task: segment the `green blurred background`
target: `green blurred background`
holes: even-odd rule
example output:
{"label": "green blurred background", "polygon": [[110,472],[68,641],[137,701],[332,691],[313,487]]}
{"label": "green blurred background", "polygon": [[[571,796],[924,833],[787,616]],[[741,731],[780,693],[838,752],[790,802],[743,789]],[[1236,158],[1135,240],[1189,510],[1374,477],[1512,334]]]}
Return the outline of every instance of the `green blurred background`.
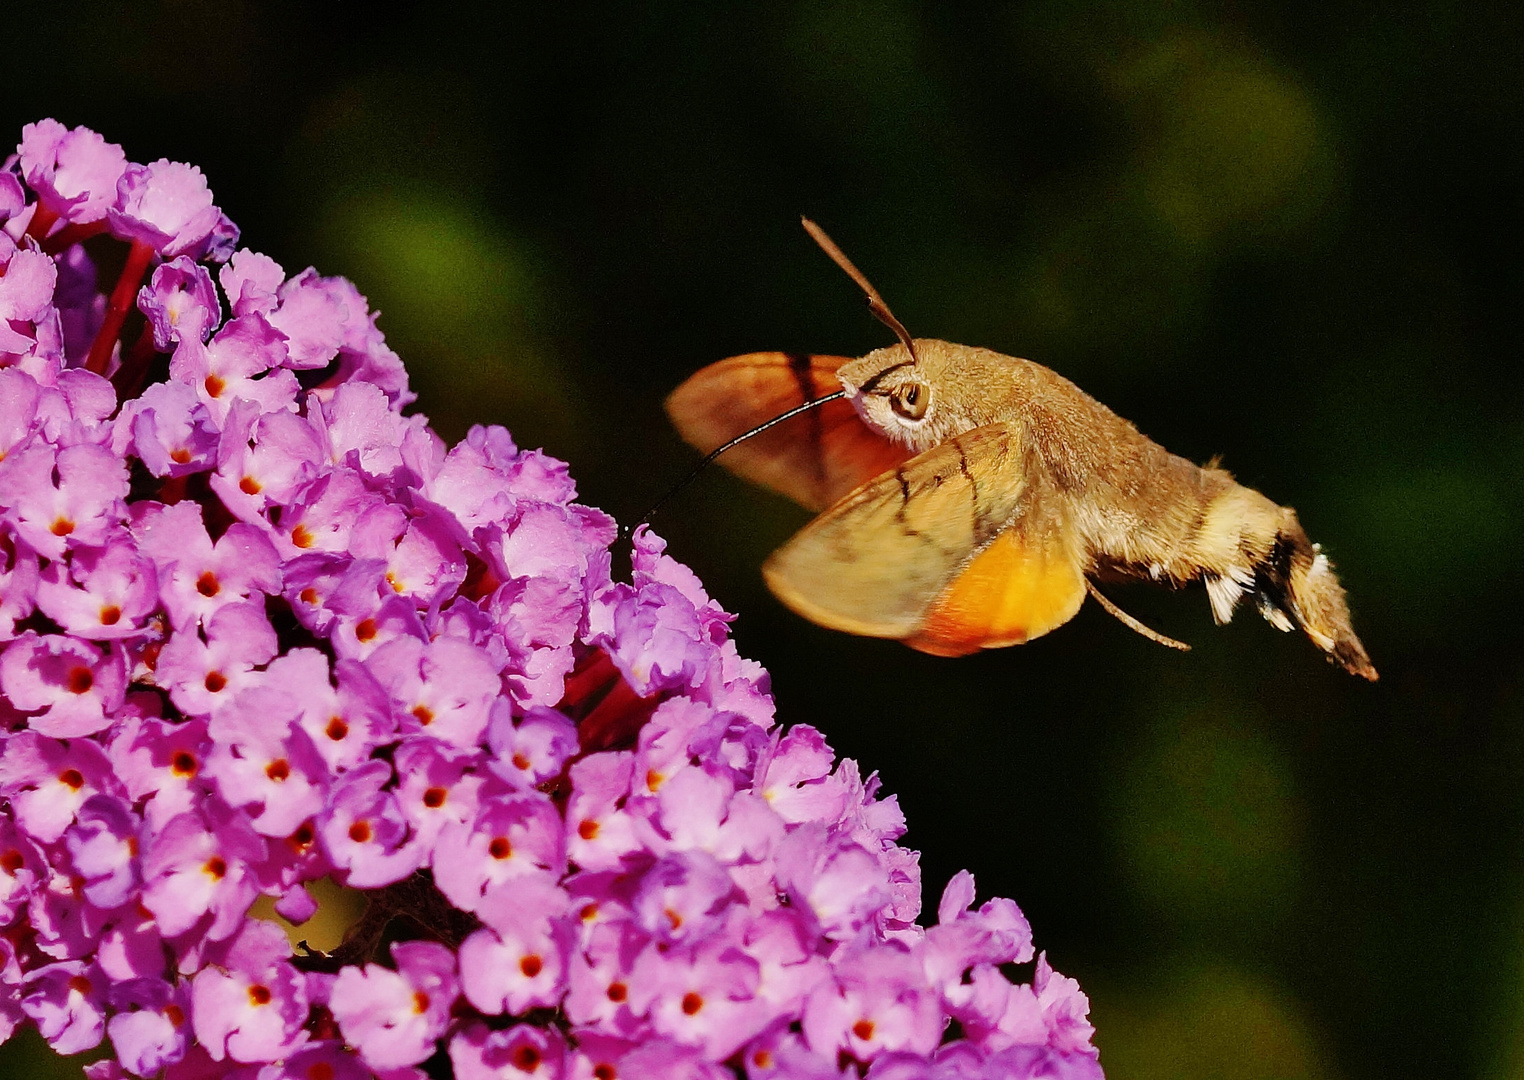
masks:
{"label": "green blurred background", "polygon": [[[1052,961],[1090,991],[1103,1063],[1112,1077],[1524,1077],[1524,636],[1516,546],[1524,441],[1519,315],[1524,273],[1524,6],[1499,2],[1033,0],[942,5],[901,0],[576,4],[12,3],[3,132],[45,115],[98,128],[140,162],[163,156],[199,163],[251,247],[357,281],[410,367],[422,409],[448,438],[490,420],[570,461],[585,499],[632,521],[695,460],[664,425],[661,397],[695,368],[760,348],[859,354],[890,342],[850,285],[798,229],[801,211],[823,222],[915,332],[1031,357],[1067,375],[1174,451],[1201,461],[1219,452],[1241,480],[1292,506],[1337,562],[1382,682],[1365,686],[1244,609],[1231,627],[1213,628],[1204,594],[1123,589],[1116,598],[1150,625],[1195,644],[1184,656],[1150,645],[1089,604],[1074,622],[1035,644],[950,662],[821,630],[784,611],[762,588],[757,566],[807,515],[714,469],[662,512],[657,526],[730,611],[741,650],[770,667],[783,721],[813,723],[899,794],[923,861],[929,907],[957,868],[1023,905]],[[0,1061],[0,1075],[43,1075],[25,1045]]]}

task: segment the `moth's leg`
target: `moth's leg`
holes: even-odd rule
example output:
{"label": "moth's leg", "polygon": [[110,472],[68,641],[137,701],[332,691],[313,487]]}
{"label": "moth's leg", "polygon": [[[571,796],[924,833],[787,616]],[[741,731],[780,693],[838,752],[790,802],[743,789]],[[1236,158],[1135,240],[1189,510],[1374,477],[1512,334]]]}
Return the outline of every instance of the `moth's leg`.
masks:
{"label": "moth's leg", "polygon": [[1183,651],[1190,651],[1190,645],[1154,631],[1122,610],[1100,592],[1090,580],[1086,577],[1085,584],[1088,591],[1104,609],[1129,628],[1148,639],[1164,646]]}

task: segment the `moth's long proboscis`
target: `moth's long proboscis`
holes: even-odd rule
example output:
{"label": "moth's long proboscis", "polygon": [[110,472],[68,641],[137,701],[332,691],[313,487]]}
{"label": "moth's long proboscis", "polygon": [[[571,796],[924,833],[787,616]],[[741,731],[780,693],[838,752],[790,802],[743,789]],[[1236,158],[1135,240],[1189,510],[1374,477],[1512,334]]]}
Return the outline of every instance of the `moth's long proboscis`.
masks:
{"label": "moth's long proboscis", "polygon": [[846,390],[839,390],[832,393],[806,402],[772,418],[760,425],[737,436],[710,452],[695,466],[693,470],[652,506],[634,525],[625,529],[626,535],[639,525],[648,523],[663,506],[685,488],[710,464],[722,454],[744,441],[804,412],[826,403],[846,396]]}

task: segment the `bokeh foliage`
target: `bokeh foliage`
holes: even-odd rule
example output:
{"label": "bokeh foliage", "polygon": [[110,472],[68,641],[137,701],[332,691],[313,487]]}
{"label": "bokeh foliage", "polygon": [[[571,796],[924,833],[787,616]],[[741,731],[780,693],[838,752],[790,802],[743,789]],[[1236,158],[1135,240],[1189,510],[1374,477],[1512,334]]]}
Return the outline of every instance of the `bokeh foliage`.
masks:
{"label": "bokeh foliage", "polygon": [[[1362,686],[1250,613],[1214,630],[1203,595],[1126,590],[1118,598],[1144,620],[1197,646],[1183,657],[1148,644],[1089,606],[1073,624],[1032,645],[950,663],[816,629],[777,607],[756,568],[805,515],[716,471],[664,510],[657,526],[732,611],[741,650],[771,667],[784,720],[815,723],[902,797],[932,897],[959,866],[1024,906],[1056,965],[1091,990],[1103,1061],[1115,1077],[1524,1077],[1524,621],[1517,613],[1524,417],[1519,308],[1524,286],[1524,8],[1501,2],[1022,0],[946,5],[890,0],[608,4],[19,3],[8,21],[24,43],[0,107],[8,133],[45,114],[98,128],[140,161],[164,155],[200,164],[249,242],[285,264],[350,275],[374,301],[438,428],[452,438],[486,420],[570,460],[587,499],[633,521],[692,461],[660,416],[661,396],[694,368],[733,353],[772,348],[857,354],[887,342],[848,285],[796,229],[800,211],[825,223],[915,332],[1030,356],[1063,372],[1178,453],[1225,464],[1300,515],[1338,562],[1382,683]],[[24,1050],[8,1050],[0,1073],[44,1075]]]}

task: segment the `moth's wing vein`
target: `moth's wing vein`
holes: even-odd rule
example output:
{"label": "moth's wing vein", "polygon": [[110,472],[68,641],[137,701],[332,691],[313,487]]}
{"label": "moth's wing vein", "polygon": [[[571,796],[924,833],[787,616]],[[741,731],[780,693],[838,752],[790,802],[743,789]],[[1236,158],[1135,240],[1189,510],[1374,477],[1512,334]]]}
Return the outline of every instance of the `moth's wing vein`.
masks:
{"label": "moth's wing vein", "polygon": [[[727,451],[717,461],[728,470],[789,497],[812,510],[823,509],[857,486],[908,458],[909,452],[865,426],[849,402],[841,398],[801,414]],[[705,453],[797,406],[842,389],[835,370],[848,360],[842,357],[773,352],[734,356],[701,369],[670,394],[665,408],[685,441]]]}
{"label": "moth's wing vein", "polygon": [[1001,423],[962,434],[869,481],[822,513],[769,559],[764,571],[771,588],[789,606],[824,626],[870,636],[905,638],[919,630],[929,606],[961,570],[1018,514],[1026,481],[1018,456],[1010,451],[1017,434]]}
{"label": "moth's wing vein", "polygon": [[1052,630],[1072,618],[1086,598],[1083,546],[1065,495],[1033,447],[1019,447],[1013,452],[1010,442],[1004,439],[991,445],[989,459],[969,470],[981,488],[999,490],[999,479],[1018,473],[1023,479],[1012,506],[997,498],[982,498],[976,503],[972,529],[975,542],[971,554],[928,604],[919,627],[903,640],[914,648],[938,655],[957,655],[1024,642]]}

